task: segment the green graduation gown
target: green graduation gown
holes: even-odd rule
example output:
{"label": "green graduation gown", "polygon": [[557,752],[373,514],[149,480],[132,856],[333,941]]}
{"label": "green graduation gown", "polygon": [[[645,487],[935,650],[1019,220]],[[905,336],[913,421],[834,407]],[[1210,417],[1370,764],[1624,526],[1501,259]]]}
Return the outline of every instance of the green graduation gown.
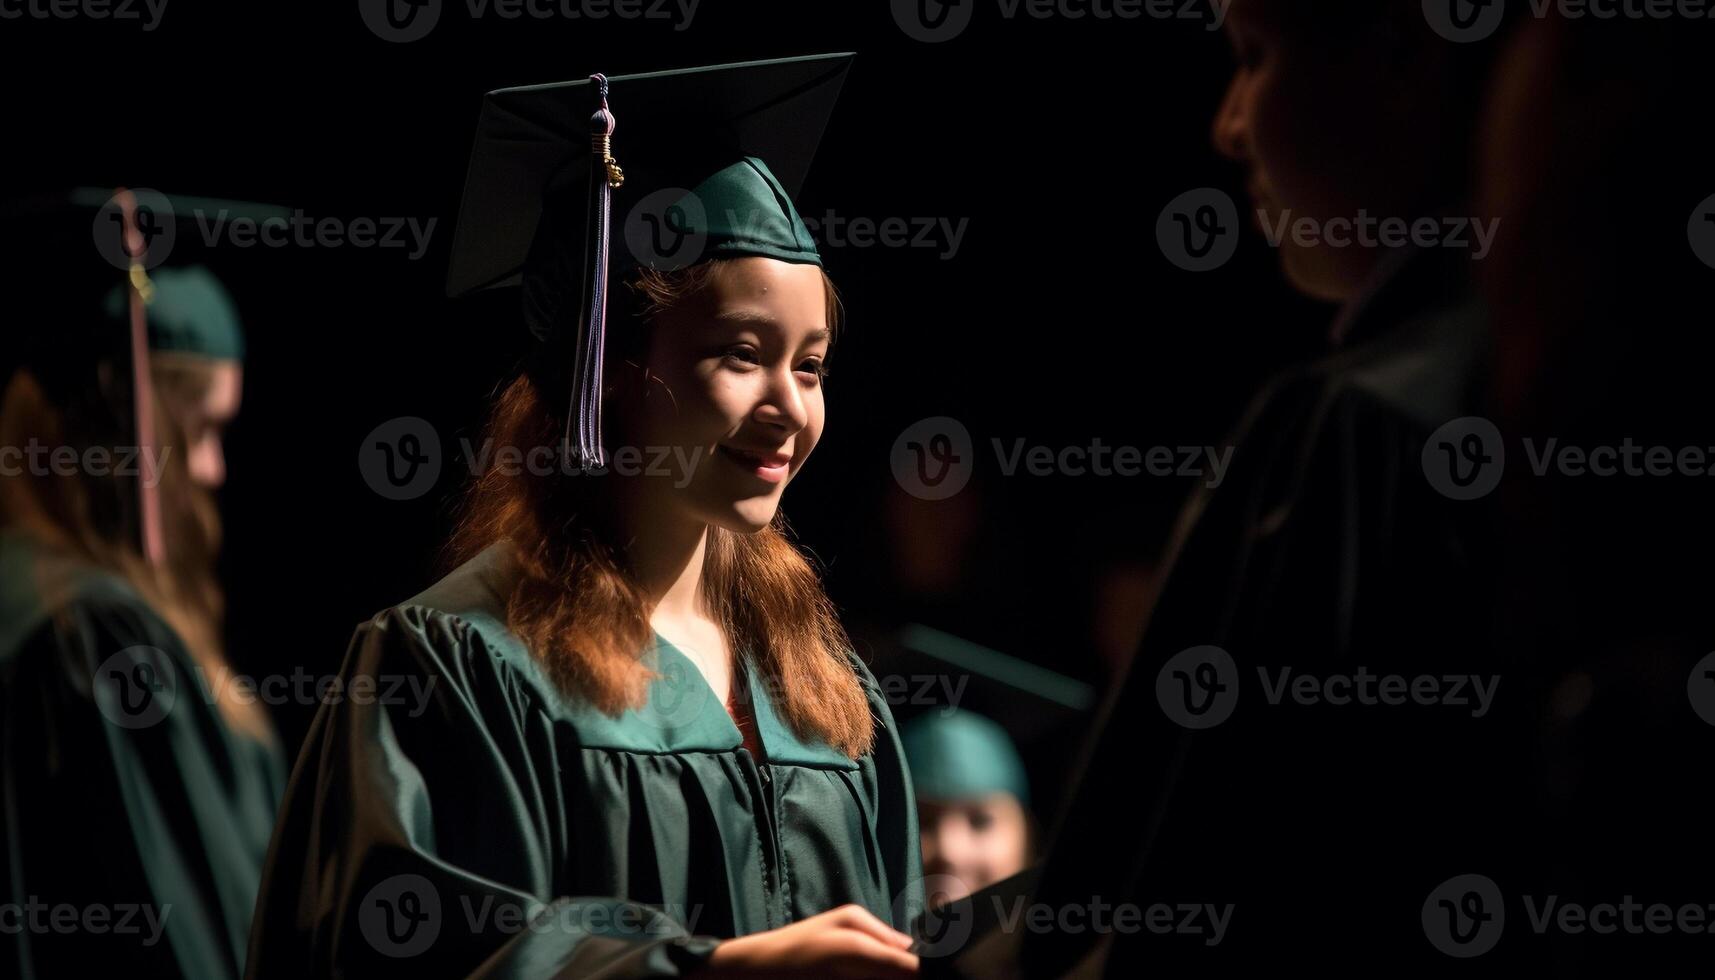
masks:
{"label": "green graduation gown", "polygon": [[920,854],[910,781],[886,702],[870,673],[852,657],[880,730],[874,752],[854,761],[826,745],[803,741],[781,720],[753,671],[744,672],[766,761],[743,749],[741,734],[688,657],[658,636],[647,654],[658,673],[647,706],[612,717],[560,693],[504,621],[504,601],[515,573],[506,548],[497,545],[477,556],[426,592],[359,627],[340,675],[354,696],[323,706],[292,776],[268,863],[251,946],[250,975],[259,980],[428,970],[438,977],[674,976],[702,964],[718,939],[769,930],[846,903],[858,903],[898,927],[921,905]]}
{"label": "green graduation gown", "polygon": [[[0,904],[0,977],[146,976],[239,977],[262,863],[286,770],[279,749],[228,729],[181,639],[122,579],[40,547],[24,534],[0,531]],[[142,676],[151,690],[127,685]]]}

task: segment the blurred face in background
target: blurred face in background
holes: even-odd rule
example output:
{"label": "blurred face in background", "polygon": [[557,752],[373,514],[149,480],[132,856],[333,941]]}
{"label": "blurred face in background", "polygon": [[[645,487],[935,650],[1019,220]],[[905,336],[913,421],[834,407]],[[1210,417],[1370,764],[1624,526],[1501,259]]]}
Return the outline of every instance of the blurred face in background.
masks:
{"label": "blurred face in background", "polygon": [[[1451,97],[1458,69],[1451,44],[1430,31],[1416,0],[1233,0],[1225,25],[1237,65],[1212,127],[1216,150],[1245,167],[1253,212],[1268,229],[1288,229],[1278,243],[1285,274],[1294,288],[1314,298],[1339,302],[1354,297],[1374,271],[1383,250],[1351,243],[1342,247],[1327,243],[1330,219],[1412,219],[1435,215],[1450,175],[1463,173],[1463,133],[1471,121]],[[1307,217],[1322,231],[1309,246],[1295,241],[1290,223]]]}
{"label": "blurred face in background", "polygon": [[152,359],[154,377],[163,406],[172,416],[179,433],[189,479],[195,486],[212,491],[224,485],[227,473],[224,446],[225,430],[237,415],[242,401],[243,369],[240,361],[169,355],[157,353]]}
{"label": "blurred face in background", "polygon": [[1008,792],[997,792],[976,799],[956,801],[919,800],[919,816],[924,872],[930,879],[930,904],[953,901],[1024,870],[1029,860],[1030,836],[1027,814],[1019,800]]}

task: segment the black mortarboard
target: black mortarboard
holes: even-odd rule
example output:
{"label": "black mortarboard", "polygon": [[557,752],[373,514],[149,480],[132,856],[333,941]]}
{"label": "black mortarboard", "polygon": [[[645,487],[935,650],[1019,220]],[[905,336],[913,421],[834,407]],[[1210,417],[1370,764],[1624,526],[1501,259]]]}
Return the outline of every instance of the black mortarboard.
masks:
{"label": "black mortarboard", "polygon": [[455,236],[447,286],[449,295],[523,282],[525,320],[538,338],[570,355],[567,449],[582,467],[602,466],[600,404],[608,286],[635,267],[676,268],[719,256],[758,255],[820,265],[815,245],[792,201],[806,176],[853,57],[840,53],[512,88],[490,92],[484,100]]}

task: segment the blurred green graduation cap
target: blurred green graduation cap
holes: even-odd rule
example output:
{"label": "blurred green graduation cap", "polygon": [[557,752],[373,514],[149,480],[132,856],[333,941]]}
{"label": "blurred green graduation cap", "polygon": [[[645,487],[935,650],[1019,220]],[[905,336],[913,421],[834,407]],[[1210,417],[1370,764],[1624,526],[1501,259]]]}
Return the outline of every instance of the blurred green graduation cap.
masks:
{"label": "blurred green graduation cap", "polygon": [[1023,804],[1029,804],[1029,782],[1022,759],[1006,730],[993,720],[971,711],[957,709],[921,713],[900,726],[900,738],[918,798],[945,801],[962,801],[978,799],[997,792],[1009,793]]}
{"label": "blurred green graduation cap", "polygon": [[819,265],[822,258],[792,200],[801,188],[854,56],[848,52],[518,87],[493,91],[484,98],[456,229],[447,283],[449,296],[522,282],[525,320],[538,339],[565,351],[570,402],[566,448],[583,467],[602,466],[600,398],[608,287],[639,266],[671,270],[714,257],[759,256]]}
{"label": "blurred green graduation cap", "polygon": [[[1094,693],[1090,685],[1048,669],[923,624],[909,624],[898,632],[895,648],[874,669],[885,689],[891,682],[907,702],[942,699],[950,703],[906,704],[896,709],[903,719],[900,738],[920,797],[948,800],[970,799],[1001,790],[1029,803],[1028,779],[1019,749],[1078,720],[1093,707]],[[943,679],[939,684],[923,684],[925,676]]]}
{"label": "blurred green graduation cap", "polygon": [[224,359],[242,359],[244,347],[239,311],[223,283],[208,266],[220,262],[202,230],[219,223],[249,220],[259,225],[290,220],[289,210],[267,204],[137,190],[129,192],[134,234],[126,240],[124,195],[111,188],[83,187],[13,199],[0,204],[0,223],[5,227],[5,263],[16,284],[5,303],[9,321],[6,368],[64,358],[87,360],[111,353],[111,343],[124,340],[130,288],[142,288],[149,349]]}

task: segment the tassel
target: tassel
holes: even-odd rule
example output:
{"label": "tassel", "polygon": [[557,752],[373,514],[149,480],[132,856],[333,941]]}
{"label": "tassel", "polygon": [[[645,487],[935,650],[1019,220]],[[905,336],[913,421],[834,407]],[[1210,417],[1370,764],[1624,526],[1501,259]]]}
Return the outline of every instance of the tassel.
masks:
{"label": "tassel", "polygon": [[583,308],[572,373],[572,402],[569,408],[564,452],[577,462],[579,470],[587,473],[605,466],[601,412],[612,205],[612,191],[622,186],[625,176],[612,154],[612,137],[617,121],[608,106],[608,79],[602,74],[589,76],[598,88],[600,104],[590,119],[592,156],[586,273]]}
{"label": "tassel", "polygon": [[148,278],[144,262],[147,251],[146,241],[138,225],[136,196],[122,187],[114,196],[122,211],[122,245],[130,260],[127,279],[133,386],[134,429],[141,466],[137,485],[139,544],[145,563],[158,568],[165,562],[165,547],[158,487],[158,474],[149,472],[150,462],[158,458],[155,442],[154,399],[145,306],[153,300],[153,284]]}

